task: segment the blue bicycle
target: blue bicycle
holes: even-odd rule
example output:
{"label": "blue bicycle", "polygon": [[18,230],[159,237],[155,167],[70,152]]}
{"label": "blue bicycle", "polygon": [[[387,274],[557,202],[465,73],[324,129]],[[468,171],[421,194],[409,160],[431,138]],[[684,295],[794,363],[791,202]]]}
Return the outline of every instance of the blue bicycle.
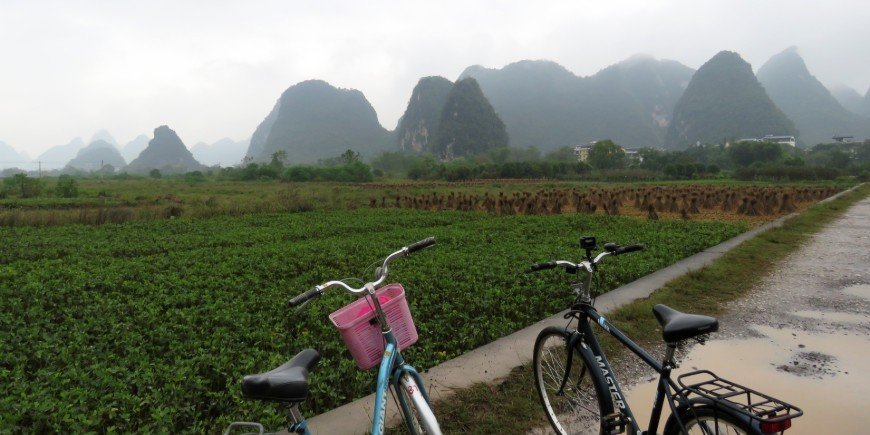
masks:
{"label": "blue bicycle", "polygon": [[[301,307],[321,295],[329,288],[338,287],[364,297],[331,314],[330,318],[339,330],[359,368],[366,369],[379,365],[374,413],[372,420],[371,434],[380,434],[384,432],[387,392],[392,387],[398,399],[403,417],[409,431],[414,434],[442,434],[439,425],[431,409],[429,398],[421,377],[413,367],[405,362],[400,350],[416,342],[417,336],[401,284],[384,285],[388,275],[388,267],[392,261],[433,245],[436,239],[431,237],[391,253],[375,271],[375,280],[356,289],[342,281],[330,281],[317,286],[291,299],[290,305]],[[244,396],[251,399],[274,402],[287,406],[293,422],[288,429],[290,433],[309,434],[308,426],[298,407],[306,398],[309,390],[308,375],[320,359],[320,354],[315,349],[306,349],[284,364],[270,371],[243,377],[242,388]],[[235,422],[223,432],[228,435],[234,429],[253,428],[260,434],[265,433],[260,423]]]}

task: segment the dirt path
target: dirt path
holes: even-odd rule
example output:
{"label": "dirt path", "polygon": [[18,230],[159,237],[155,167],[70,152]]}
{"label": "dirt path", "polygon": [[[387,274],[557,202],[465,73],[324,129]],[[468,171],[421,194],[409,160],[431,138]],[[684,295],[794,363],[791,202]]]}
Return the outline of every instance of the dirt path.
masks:
{"label": "dirt path", "polygon": [[[723,377],[757,389],[790,402],[804,410],[805,416],[794,421],[790,434],[809,433],[867,433],[870,420],[867,405],[870,394],[870,199],[864,199],[819,233],[786,260],[748,296],[731,304],[728,313],[720,318],[720,332],[705,346],[695,346],[683,357],[681,372],[702,368],[710,369]],[[652,402],[654,386],[643,382],[628,392],[638,421],[648,421],[648,411],[643,404]]]}

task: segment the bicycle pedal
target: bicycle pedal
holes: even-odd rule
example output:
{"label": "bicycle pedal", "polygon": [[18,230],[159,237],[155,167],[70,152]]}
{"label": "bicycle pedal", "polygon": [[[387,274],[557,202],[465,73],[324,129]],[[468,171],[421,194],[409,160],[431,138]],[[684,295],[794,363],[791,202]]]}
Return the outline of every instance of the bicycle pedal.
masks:
{"label": "bicycle pedal", "polygon": [[602,417],[606,433],[611,434],[620,434],[625,432],[625,429],[628,425],[628,421],[624,415],[618,412],[613,413]]}

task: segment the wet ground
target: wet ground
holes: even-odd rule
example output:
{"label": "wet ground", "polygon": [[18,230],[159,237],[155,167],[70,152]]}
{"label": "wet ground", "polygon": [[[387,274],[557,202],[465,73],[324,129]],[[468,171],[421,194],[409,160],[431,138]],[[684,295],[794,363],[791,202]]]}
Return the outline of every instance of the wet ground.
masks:
{"label": "wet ground", "polygon": [[[684,354],[678,374],[699,368],[708,369],[722,377],[756,389],[802,408],[805,415],[795,420],[788,434],[848,433],[861,434],[870,433],[870,301],[870,199],[866,199],[853,207],[841,218],[824,229],[785,261],[748,296],[731,304],[728,313],[720,318],[720,331],[704,346],[694,346]],[[651,373],[629,368],[626,372],[642,382],[626,393],[639,421],[646,422],[654,395]]]}

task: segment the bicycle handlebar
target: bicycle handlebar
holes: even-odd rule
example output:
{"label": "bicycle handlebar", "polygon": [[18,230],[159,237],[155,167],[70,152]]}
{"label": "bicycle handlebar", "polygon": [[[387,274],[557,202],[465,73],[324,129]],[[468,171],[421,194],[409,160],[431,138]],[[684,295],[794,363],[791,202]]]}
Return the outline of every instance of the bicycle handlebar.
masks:
{"label": "bicycle handlebar", "polygon": [[599,263],[603,258],[609,255],[618,255],[643,250],[646,246],[639,244],[635,244],[622,247],[617,247],[612,250],[606,250],[598,254],[591,262],[587,261],[583,261],[579,263],[575,263],[568,261],[560,260],[534,264],[524,272],[530,273],[562,266],[575,271],[582,268],[590,272],[593,272],[593,267]]}
{"label": "bicycle handlebar", "polygon": [[368,288],[373,291],[385,281],[388,275],[388,265],[395,259],[405,257],[412,253],[426,248],[436,243],[435,237],[429,237],[400,249],[387,256],[382,265],[376,272],[376,280],[365,284],[359,288],[355,288],[348,285],[342,281],[330,281],[312,288],[299,295],[292,298],[288,303],[292,306],[297,306],[322,295],[328,288],[337,287],[343,288],[353,294],[365,292]]}
{"label": "bicycle handlebar", "polygon": [[302,304],[310,300],[320,296],[321,294],[317,287],[308,290],[303,293],[292,298],[289,302],[290,306],[297,306]]}
{"label": "bicycle handlebar", "polygon": [[531,273],[536,272],[541,270],[550,269],[557,267],[556,261],[549,261],[551,262],[546,262],[533,264],[530,268],[525,271],[527,273]]}
{"label": "bicycle handlebar", "polygon": [[622,247],[619,248],[612,253],[612,255],[619,255],[632,252],[644,250],[646,246],[639,244],[635,244]]}
{"label": "bicycle handlebar", "polygon": [[411,245],[406,248],[408,254],[424,249],[435,244],[436,242],[435,237],[429,237],[417,242]]}

